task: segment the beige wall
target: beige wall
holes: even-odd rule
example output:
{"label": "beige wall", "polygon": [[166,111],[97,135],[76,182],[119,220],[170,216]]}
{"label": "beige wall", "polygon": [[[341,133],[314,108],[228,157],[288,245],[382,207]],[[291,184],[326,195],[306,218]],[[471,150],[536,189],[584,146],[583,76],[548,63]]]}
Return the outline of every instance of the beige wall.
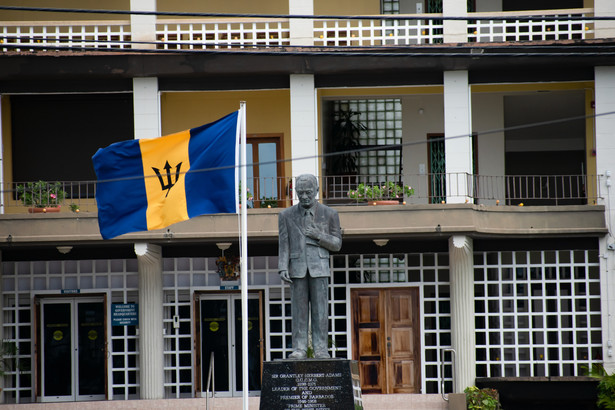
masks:
{"label": "beige wall", "polygon": [[[130,10],[130,0],[56,0],[52,1],[48,0],[2,0],[1,5],[6,6],[41,7],[56,8],[90,9],[117,10]],[[129,20],[130,16],[124,15],[77,13],[38,12],[20,11],[12,11],[0,10],[0,21],[61,21],[70,20],[74,21],[93,20]]]}
{"label": "beige wall", "polygon": [[[239,109],[240,101],[246,101],[246,125],[248,134],[266,134],[276,133],[283,134],[283,146],[284,158],[291,159],[290,114],[290,90],[274,90],[270,91],[236,91],[214,92],[167,92],[161,94],[161,128],[162,136],[192,128],[208,123]],[[285,175],[291,175],[291,167],[289,161],[285,165]]]}
{"label": "beige wall", "polygon": [[314,15],[369,15],[380,14],[380,0],[338,0],[334,1],[326,0],[314,0]]}
{"label": "beige wall", "polygon": [[[429,174],[428,146],[425,142],[430,134],[444,134],[444,100],[442,94],[429,94],[425,95],[406,96],[402,98],[403,132],[403,144],[409,144],[404,146],[402,155],[404,180],[415,189],[416,196],[409,199],[410,203],[427,203],[428,191],[428,184],[426,176],[421,175],[421,167],[424,167],[424,172]],[[416,197],[424,198],[419,201]]]}
{"label": "beige wall", "polygon": [[179,2],[175,0],[157,0],[157,10],[162,11],[173,12],[177,11],[182,12],[239,13],[268,14],[288,14],[288,0],[268,0],[264,1],[260,0],[257,1],[253,0],[189,0]]}

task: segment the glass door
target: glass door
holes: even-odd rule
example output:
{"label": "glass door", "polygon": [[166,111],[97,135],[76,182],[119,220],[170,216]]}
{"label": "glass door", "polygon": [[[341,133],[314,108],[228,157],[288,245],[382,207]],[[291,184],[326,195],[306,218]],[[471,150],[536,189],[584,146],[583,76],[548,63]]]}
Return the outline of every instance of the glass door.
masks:
{"label": "glass door", "polygon": [[41,363],[42,367],[41,394],[42,401],[67,401],[100,400],[105,399],[106,387],[106,343],[104,305],[104,298],[63,298],[41,300]]}
{"label": "glass door", "polygon": [[[242,381],[242,348],[241,327],[242,323],[240,294],[219,294],[217,295],[202,295],[200,300],[201,336],[201,367],[203,390],[205,392],[212,351],[214,359],[214,384],[216,395],[227,396],[240,396],[243,390]],[[260,306],[260,299],[258,294],[250,294],[248,300],[248,372],[249,392],[260,391],[261,386],[262,346],[262,312]]]}

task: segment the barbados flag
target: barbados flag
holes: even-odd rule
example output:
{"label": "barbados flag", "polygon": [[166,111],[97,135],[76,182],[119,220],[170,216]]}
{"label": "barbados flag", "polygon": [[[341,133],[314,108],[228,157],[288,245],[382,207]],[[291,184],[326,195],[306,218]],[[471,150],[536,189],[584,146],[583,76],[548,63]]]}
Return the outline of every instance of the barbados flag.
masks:
{"label": "barbados flag", "polygon": [[237,213],[236,165],[238,161],[239,121],[240,117],[238,111],[209,124],[160,138],[123,141],[98,150],[92,158],[98,181],[96,195],[100,231],[103,238],[108,239],[131,232],[159,229],[202,214]]}

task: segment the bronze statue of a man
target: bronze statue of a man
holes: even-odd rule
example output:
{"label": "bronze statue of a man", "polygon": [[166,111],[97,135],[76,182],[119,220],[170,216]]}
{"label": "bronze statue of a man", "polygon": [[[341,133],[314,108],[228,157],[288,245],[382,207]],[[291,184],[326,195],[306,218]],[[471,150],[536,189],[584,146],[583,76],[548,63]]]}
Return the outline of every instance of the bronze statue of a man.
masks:
{"label": "bronze statue of a man", "polygon": [[312,341],[315,358],[329,358],[327,338],[328,334],[328,281],[330,276],[329,259],[329,251],[340,251],[342,240],[338,212],[317,202],[318,182],[315,176],[308,174],[297,176],[295,189],[299,203],[279,213],[279,257],[278,268],[281,279],[289,283],[291,287],[292,329],[292,339],[293,351],[288,357],[292,359],[303,359],[307,357],[308,335],[308,313],[311,313]]}

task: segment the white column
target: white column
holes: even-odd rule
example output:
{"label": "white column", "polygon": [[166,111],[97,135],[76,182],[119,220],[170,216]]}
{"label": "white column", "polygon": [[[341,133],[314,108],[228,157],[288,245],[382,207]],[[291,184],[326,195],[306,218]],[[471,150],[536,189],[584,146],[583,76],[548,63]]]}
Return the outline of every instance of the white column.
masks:
{"label": "white column", "polygon": [[[313,24],[313,19],[290,19],[289,25],[290,35],[290,44],[294,46],[309,46],[314,45]],[[313,0],[289,0],[289,15],[313,15],[314,13]]]}
{"label": "white column", "polygon": [[451,330],[452,346],[456,353],[454,384],[454,393],[461,393],[467,387],[475,384],[476,373],[474,303],[473,240],[465,235],[454,235],[449,240],[450,287],[451,301]]}
{"label": "white column", "polygon": [[[131,15],[130,21],[131,23],[131,41],[146,42],[150,44],[137,44],[133,47],[140,49],[154,49],[157,47],[154,43],[156,39],[156,15]],[[130,0],[130,11],[156,11],[156,0]]]}
{"label": "white column", "polygon": [[[611,38],[615,37],[615,21],[611,20],[596,20],[594,24],[595,30],[595,38]],[[610,17],[615,16],[615,2],[612,0],[594,0],[594,16],[599,17]]]}
{"label": "white column", "polygon": [[447,203],[464,203],[469,197],[471,188],[467,182],[467,176],[472,174],[472,150],[471,127],[470,89],[467,71],[444,71],[444,115],[445,123],[444,127],[445,135],[445,158],[447,178],[446,184],[447,194]]}
{"label": "white column", "polygon": [[160,136],[160,120],[158,86],[158,82],[156,77],[148,77],[146,78],[133,78],[133,102],[135,139],[148,138],[155,138]]}
{"label": "white column", "polygon": [[304,173],[312,174],[318,177],[319,173],[318,160],[318,136],[316,128],[316,94],[314,84],[314,75],[309,75],[299,74],[290,76],[291,138],[292,173],[295,177]]}
{"label": "white column", "polygon": [[142,243],[136,243],[134,248],[138,261],[139,287],[139,352],[140,374],[140,399],[164,399],[163,332],[163,293],[161,248],[157,245]]}
{"label": "white column", "polygon": [[[467,20],[443,20],[443,31],[444,43],[463,43],[467,42]],[[467,4],[466,0],[443,0],[443,17],[463,17],[467,16]]]}
{"label": "white column", "polygon": [[[600,202],[605,205],[606,212],[605,219],[610,231],[612,233],[615,220],[615,152],[615,140],[614,136],[615,124],[615,114],[605,115],[600,114],[615,111],[615,67],[595,67],[595,109],[596,157],[597,174],[601,175],[599,191],[604,199]],[[603,358],[605,367],[609,373],[615,371],[615,358],[614,354],[615,334],[615,318],[613,314],[615,310],[615,251],[609,249],[609,245],[615,244],[613,239],[606,235],[599,241],[600,263],[603,350]]]}

